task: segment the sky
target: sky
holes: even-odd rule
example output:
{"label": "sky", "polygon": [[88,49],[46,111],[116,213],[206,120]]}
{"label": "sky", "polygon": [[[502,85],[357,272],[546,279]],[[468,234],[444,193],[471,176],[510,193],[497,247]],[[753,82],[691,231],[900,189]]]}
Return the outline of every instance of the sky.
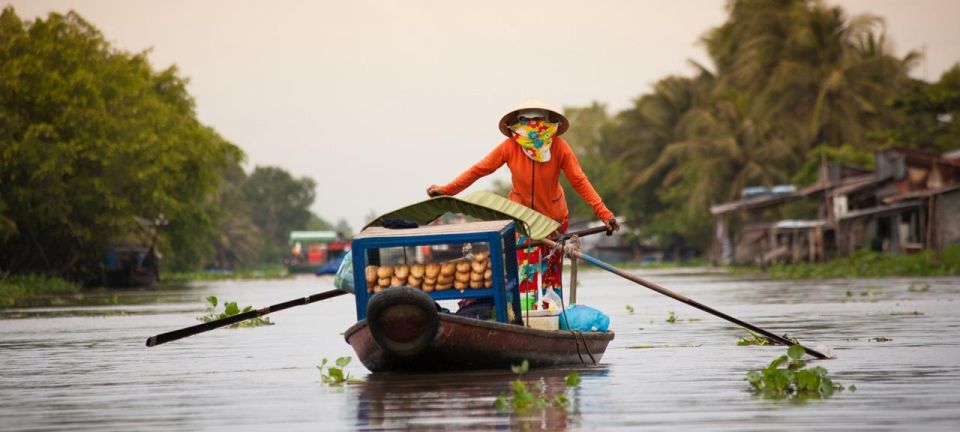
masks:
{"label": "sky", "polygon": [[[95,25],[116,48],[132,52],[151,50],[149,57],[155,69],[177,66],[196,102],[197,117],[246,152],[248,173],[256,166],[277,166],[317,181],[315,213],[333,223],[343,218],[357,231],[373,213],[380,214],[426,198],[425,191],[430,184],[446,184],[503,140],[496,127],[500,117],[525,99],[536,98],[558,108],[602,102],[611,114],[628,107],[657,81],[671,74],[692,75],[688,60],[710,65],[699,37],[726,19],[725,0],[633,1],[440,1],[44,0],[10,1],[21,18],[30,19],[73,10]],[[933,80],[960,59],[960,0],[832,0],[851,15],[869,13],[883,17],[898,56],[915,49],[927,55],[913,73],[917,78]],[[494,179],[510,181],[505,167],[465,191],[489,189]]]}

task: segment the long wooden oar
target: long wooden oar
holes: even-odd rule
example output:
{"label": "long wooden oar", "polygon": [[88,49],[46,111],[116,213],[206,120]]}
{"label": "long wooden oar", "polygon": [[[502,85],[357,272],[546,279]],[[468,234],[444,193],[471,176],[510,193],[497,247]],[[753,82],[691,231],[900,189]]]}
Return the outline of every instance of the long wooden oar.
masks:
{"label": "long wooden oar", "polygon": [[259,309],[208,322],[161,334],[150,337],[146,340],[146,346],[151,347],[183,338],[229,325],[246,320],[262,316],[285,309],[308,304],[324,300],[346,294],[346,291],[336,290],[331,290],[324,292],[315,294],[305,297],[296,299]]}
{"label": "long wooden oar", "polygon": [[[741,320],[723,313],[712,308],[666,288],[632,274],[628,273],[600,260],[567,247],[564,251],[568,254],[575,256],[596,266],[636,283],[657,292],[723,319],[760,334],[783,345],[800,345],[783,337]],[[827,356],[819,352],[801,345],[807,353],[819,359],[827,359]],[[542,239],[542,243],[550,247],[556,247],[557,243],[548,239]]]}

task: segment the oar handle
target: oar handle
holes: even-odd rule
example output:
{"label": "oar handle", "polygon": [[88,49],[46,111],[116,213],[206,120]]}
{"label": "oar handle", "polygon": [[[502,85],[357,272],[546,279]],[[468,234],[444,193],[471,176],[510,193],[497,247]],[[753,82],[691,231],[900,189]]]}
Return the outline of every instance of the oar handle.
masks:
{"label": "oar handle", "polygon": [[[565,233],[562,237],[565,240],[570,238],[576,235],[580,237],[584,237],[585,236],[603,232],[608,232],[606,226],[602,226],[598,227],[590,228],[587,229]],[[612,234],[612,232],[609,233]]]}
{"label": "oar handle", "polygon": [[200,324],[149,337],[146,341],[146,346],[151,347],[222,327],[228,326],[235,323],[269,314],[275,312],[297,306],[305,305],[338,296],[346,293],[345,291],[337,290],[331,290],[325,292],[314,294],[310,296],[296,299],[263,308]]}
{"label": "oar handle", "polygon": [[[723,319],[755,332],[781,344],[789,346],[799,345],[783,337],[726,314],[659,285],[619,269],[609,264],[570,248],[565,248],[565,252],[610,272],[657,292]],[[828,359],[827,355],[801,345],[807,353],[819,359]],[[540,240],[549,246],[554,247],[556,243],[548,239]]]}

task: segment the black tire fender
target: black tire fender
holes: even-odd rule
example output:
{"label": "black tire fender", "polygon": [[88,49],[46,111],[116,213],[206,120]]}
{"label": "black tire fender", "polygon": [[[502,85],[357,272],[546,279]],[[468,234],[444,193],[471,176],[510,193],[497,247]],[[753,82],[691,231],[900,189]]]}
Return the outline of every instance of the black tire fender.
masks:
{"label": "black tire fender", "polygon": [[[435,302],[430,296],[418,289],[407,287],[393,287],[376,294],[368,301],[366,319],[372,336],[380,347],[393,354],[403,357],[409,357],[417,355],[429,346],[433,341],[439,329],[439,319]],[[389,330],[385,328],[384,319],[390,313],[396,313],[402,311],[401,315],[408,315],[412,319],[423,320],[422,325],[423,331],[415,339],[408,341],[399,341],[388,336]]]}

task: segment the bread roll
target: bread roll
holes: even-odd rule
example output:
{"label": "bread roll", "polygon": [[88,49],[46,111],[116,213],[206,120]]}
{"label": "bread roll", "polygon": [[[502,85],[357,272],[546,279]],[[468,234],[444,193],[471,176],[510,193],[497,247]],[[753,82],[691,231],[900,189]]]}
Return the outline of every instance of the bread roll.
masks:
{"label": "bread roll", "polygon": [[390,286],[392,287],[396,287],[403,286],[406,281],[406,278],[402,279],[396,276],[391,277]]}
{"label": "bread roll", "polygon": [[382,288],[390,286],[391,278],[389,277],[385,277],[387,278],[378,278],[378,282],[377,285]]}
{"label": "bread roll", "polygon": [[441,266],[440,271],[440,275],[444,276],[453,275],[456,271],[456,264],[454,263],[443,263]]}
{"label": "bread roll", "polygon": [[434,263],[430,263],[425,265],[425,276],[429,278],[436,278],[439,274],[442,267],[438,264]]}
{"label": "bread roll", "polygon": [[460,273],[467,272],[469,272],[470,268],[470,263],[466,261],[461,260],[456,262],[456,271]]}
{"label": "bread roll", "polygon": [[491,269],[492,267],[492,262],[491,260],[487,260],[486,263],[486,267],[487,269]]}
{"label": "bread roll", "polygon": [[425,266],[421,264],[415,264],[410,266],[410,275],[419,278],[423,278],[425,271]]}
{"label": "bread roll", "polygon": [[446,284],[437,282],[438,283],[435,288],[436,291],[440,291],[449,289],[452,287],[452,283],[446,283]]}
{"label": "bread roll", "polygon": [[474,254],[474,261],[478,261],[482,262],[486,260],[488,258],[489,254],[486,252],[478,252]]}
{"label": "bread roll", "polygon": [[483,281],[481,280],[471,280],[468,285],[469,285],[469,288],[474,289],[478,289],[483,287]]}
{"label": "bread roll", "polygon": [[492,269],[486,269],[483,274],[483,278],[486,280],[491,280],[492,278]]}
{"label": "bread roll", "polygon": [[377,269],[377,274],[380,279],[392,277],[394,273],[394,268],[391,266],[382,266]]}
{"label": "bread roll", "polygon": [[422,286],[423,291],[428,293],[434,291],[436,287],[436,284],[430,284],[424,283]]}
{"label": "bread roll", "polygon": [[368,265],[365,269],[365,278],[368,285],[376,284],[378,277],[377,270],[378,272],[378,266],[372,265]]}
{"label": "bread roll", "polygon": [[375,293],[378,293],[384,290],[385,288],[386,287],[378,286],[373,289],[374,294]]}
{"label": "bread roll", "polygon": [[440,285],[450,285],[453,283],[454,279],[454,275],[442,275],[437,278],[437,284]]}
{"label": "bread roll", "polygon": [[438,280],[437,279],[436,277],[430,278],[432,277],[424,277],[423,279],[423,283],[425,284],[436,285]]}
{"label": "bread roll", "polygon": [[407,279],[407,286],[418,288],[422,286],[423,279],[410,275]]}
{"label": "bread roll", "polygon": [[470,279],[470,273],[468,272],[457,272],[455,275],[455,281],[464,283],[469,281]]}
{"label": "bread roll", "polygon": [[455,281],[453,287],[457,290],[464,290],[468,288],[468,284],[464,282]]}
{"label": "bread roll", "polygon": [[482,281],[483,279],[483,273],[481,272],[471,272],[470,275],[470,280],[471,282],[476,281]]}
{"label": "bread roll", "polygon": [[494,285],[493,284],[492,280],[485,280],[483,284],[484,288],[490,288]]}
{"label": "bread roll", "polygon": [[478,261],[476,260],[471,263],[471,271],[473,272],[477,272],[482,273],[482,271],[486,268],[486,264],[485,261]]}
{"label": "bread roll", "polygon": [[401,264],[394,267],[394,276],[395,276],[401,279],[406,279],[409,275],[409,266],[408,266],[404,264]]}

